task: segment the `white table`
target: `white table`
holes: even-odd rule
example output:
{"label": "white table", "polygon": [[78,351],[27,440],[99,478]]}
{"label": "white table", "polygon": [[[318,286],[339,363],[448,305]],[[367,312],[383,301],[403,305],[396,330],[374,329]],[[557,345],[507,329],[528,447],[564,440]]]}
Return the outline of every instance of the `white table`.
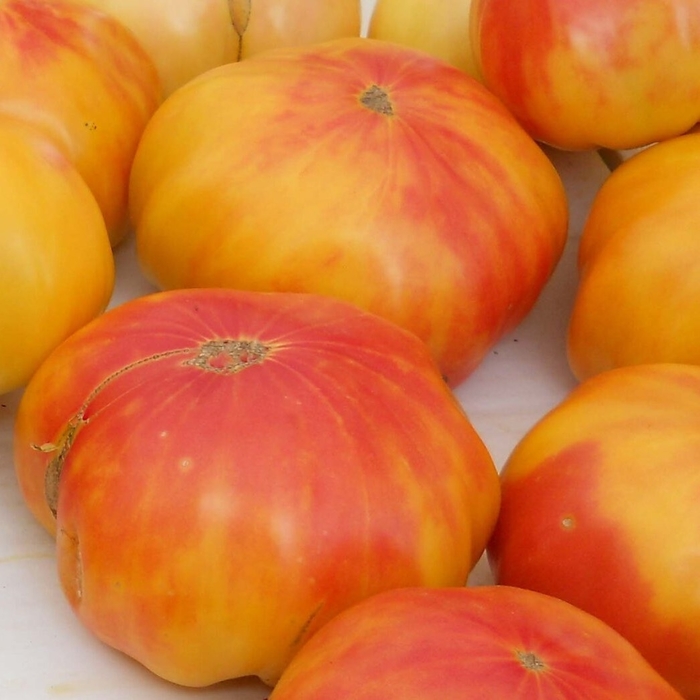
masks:
{"label": "white table", "polygon": [[[265,698],[269,690],[255,680],[231,681],[215,687],[193,691],[162,682],[133,661],[99,643],[77,621],[59,589],[54,564],[53,540],[31,518],[21,499],[13,471],[11,447],[11,430],[19,392],[0,397],[0,700],[39,700],[43,698],[93,700],[172,700],[179,698],[249,700]],[[533,311],[513,333],[503,339],[468,380],[455,390],[499,467],[524,433],[575,385],[564,355],[566,323],[576,286],[575,256],[578,239],[591,200],[608,171],[595,153],[572,154],[556,152],[550,154],[564,181],[570,198],[571,220],[568,243],[563,258]],[[118,281],[112,305],[152,290],[139,273],[131,240],[117,250]],[[490,583],[488,568],[482,559],[471,576],[471,584]],[[367,13],[374,0],[362,0]]]}

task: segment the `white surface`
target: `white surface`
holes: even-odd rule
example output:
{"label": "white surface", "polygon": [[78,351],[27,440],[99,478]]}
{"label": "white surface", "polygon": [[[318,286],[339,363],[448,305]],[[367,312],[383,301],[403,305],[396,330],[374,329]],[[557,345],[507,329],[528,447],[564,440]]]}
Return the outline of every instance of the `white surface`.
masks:
{"label": "white surface", "polygon": [[[250,700],[265,698],[270,691],[257,681],[241,680],[201,690],[182,689],[160,680],[129,659],[97,642],[75,619],[57,584],[52,539],[35,523],[24,506],[15,481],[11,449],[11,430],[19,392],[0,397],[0,700],[59,698],[92,700],[168,700],[183,698]],[[560,264],[532,313],[513,333],[501,341],[473,376],[455,390],[499,467],[529,427],[560,400],[575,385],[564,356],[565,327],[576,284],[575,256],[578,237],[591,199],[608,172],[594,153],[574,154],[552,153],[552,158],[564,180],[570,197],[571,221],[568,245]],[[117,250],[118,280],[113,305],[152,290],[139,274],[132,245],[129,241]],[[481,561],[470,579],[475,584],[490,582],[487,566]],[[374,0],[365,1],[366,10]]]}

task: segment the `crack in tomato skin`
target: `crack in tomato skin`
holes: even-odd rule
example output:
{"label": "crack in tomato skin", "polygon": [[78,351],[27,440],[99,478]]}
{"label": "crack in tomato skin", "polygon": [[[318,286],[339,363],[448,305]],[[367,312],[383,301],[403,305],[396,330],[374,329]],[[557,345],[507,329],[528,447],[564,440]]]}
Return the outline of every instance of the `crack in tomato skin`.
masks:
{"label": "crack in tomato skin", "polygon": [[77,533],[70,532],[63,527],[58,533],[57,537],[63,544],[63,551],[58,563],[62,574],[65,574],[65,581],[70,582],[70,586],[65,589],[72,605],[77,607],[81,602],[83,598],[83,565],[81,549],[81,543]]}
{"label": "crack in tomato skin", "polygon": [[44,490],[46,502],[54,518],[57,518],[58,487],[63,466],[68,453],[81,426],[86,423],[82,417],[84,411],[82,406],[81,409],[68,423],[56,445],[54,447],[55,454],[49,462],[46,469],[44,477]]}
{"label": "crack in tomato skin", "polygon": [[258,341],[226,338],[204,342],[199,347],[189,348],[179,348],[148,356],[132,362],[109,375],[94,388],[75,414],[70,418],[57,441],[40,445],[32,445],[33,449],[44,452],[54,453],[46,468],[44,478],[44,491],[46,503],[55,519],[57,514],[60,477],[68,454],[80,429],[91,420],[84,416],[96,398],[105,387],[124,374],[144,365],[175,355],[197,353],[194,357],[183,362],[183,366],[192,366],[205,371],[223,375],[234,374],[251,366],[262,363],[268,355],[270,348]]}
{"label": "crack in tomato skin", "polygon": [[[46,503],[55,520],[57,514],[60,479],[65,462],[76,437],[83,426],[88,424],[91,419],[85,416],[91,405],[103,390],[115,380],[128,372],[158,360],[180,354],[202,353],[202,349],[211,343],[246,342],[242,341],[223,340],[204,343],[198,348],[179,348],[147,356],[130,363],[108,375],[93,389],[76,412],[67,422],[58,440],[40,445],[32,445],[32,449],[49,453],[54,453],[47,465],[44,476],[44,493]],[[195,361],[183,364],[194,364],[198,366]]]}

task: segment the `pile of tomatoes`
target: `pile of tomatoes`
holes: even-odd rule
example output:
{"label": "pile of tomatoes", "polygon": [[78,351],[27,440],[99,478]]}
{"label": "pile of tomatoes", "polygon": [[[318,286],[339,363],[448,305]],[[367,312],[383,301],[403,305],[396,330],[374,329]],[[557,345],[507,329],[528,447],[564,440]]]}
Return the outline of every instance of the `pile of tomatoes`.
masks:
{"label": "pile of tomatoes", "polygon": [[[79,619],[95,636],[171,682],[196,688],[252,674],[272,686],[271,700],[326,698],[567,697],[700,698],[700,306],[700,177],[700,7],[695,0],[521,0],[378,0],[363,7],[357,0],[162,1],[0,0],[0,393],[22,391],[13,434],[18,487],[29,510],[55,541],[60,586]],[[544,148],[631,153],[614,168],[592,203],[578,247],[579,280],[568,326],[567,359],[578,386],[524,435],[504,465],[496,465],[454,394],[499,340],[527,317],[559,262],[568,237],[569,213],[565,187]],[[115,249],[131,235],[144,278],[159,290],[108,309],[115,286]],[[487,555],[496,585],[466,586],[469,572]]]}

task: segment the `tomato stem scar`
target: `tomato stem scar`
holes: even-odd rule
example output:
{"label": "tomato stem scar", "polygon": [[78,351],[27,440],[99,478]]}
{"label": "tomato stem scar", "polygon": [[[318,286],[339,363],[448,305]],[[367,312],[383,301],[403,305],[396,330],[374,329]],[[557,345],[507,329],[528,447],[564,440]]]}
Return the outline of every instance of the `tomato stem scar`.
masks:
{"label": "tomato stem scar", "polygon": [[542,671],[546,669],[546,665],[534,652],[518,651],[517,650],[516,655],[520,663],[528,670],[538,672]]}
{"label": "tomato stem scar", "polygon": [[394,116],[394,111],[393,106],[386,91],[378,85],[374,84],[361,93],[360,100],[361,104],[371,110],[387,116]]}
{"label": "tomato stem scar", "polygon": [[187,360],[182,364],[196,367],[206,371],[222,374],[232,374],[264,361],[268,354],[270,348],[257,341],[226,339],[207,341],[200,348],[198,353],[194,358]]}

